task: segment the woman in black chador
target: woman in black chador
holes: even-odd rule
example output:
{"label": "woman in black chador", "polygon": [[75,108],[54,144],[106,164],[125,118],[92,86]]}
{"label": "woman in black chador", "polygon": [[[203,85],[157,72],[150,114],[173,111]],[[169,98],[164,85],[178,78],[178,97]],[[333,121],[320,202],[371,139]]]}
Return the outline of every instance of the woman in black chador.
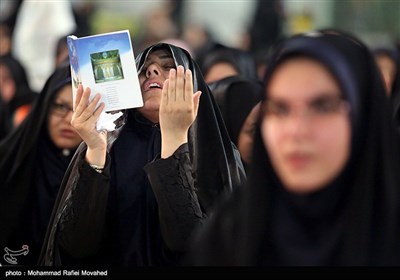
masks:
{"label": "woman in black chador", "polygon": [[190,264],[203,265],[333,266],[400,265],[399,249],[399,185],[399,141],[390,120],[390,111],[383,84],[373,57],[366,46],[351,35],[333,30],[324,30],[295,36],[281,43],[275,51],[265,77],[264,98],[257,131],[254,140],[253,161],[248,172],[248,187],[239,189],[215,214],[198,234],[193,250],[188,258]]}
{"label": "woman in black chador", "polygon": [[231,76],[208,84],[219,108],[229,135],[232,141],[237,147],[240,153],[243,164],[245,166],[251,162],[251,153],[252,141],[254,134],[254,130],[259,108],[261,106],[257,106],[261,100],[263,93],[263,86],[261,81],[257,82],[256,81],[239,76]]}
{"label": "woman in black chador", "polygon": [[28,77],[24,67],[18,60],[11,55],[0,56],[0,71],[1,75],[0,86],[0,140],[4,139],[12,131],[17,127],[28,114],[31,109],[33,103],[38,96],[38,93],[33,91],[29,86]]}
{"label": "woman in black chador", "polygon": [[90,89],[79,89],[72,123],[85,141],[79,148],[66,174],[49,227],[46,243],[42,251],[41,265],[56,265],[76,263],[115,266],[144,266],[177,264],[180,254],[186,250],[187,242],[195,228],[203,222],[220,198],[241,183],[244,176],[239,154],[230,141],[221,116],[196,64],[185,50],[168,44],[157,44],[146,49],[136,59],[144,104],[141,108],[126,110],[124,124],[112,132],[96,131],[95,125],[104,104],[95,109],[99,96],[88,102]]}
{"label": "woman in black chador", "polygon": [[0,249],[3,253],[7,252],[17,252],[26,248],[23,255],[10,256],[7,264],[3,258],[1,263],[6,265],[15,264],[20,265],[27,264],[32,265],[36,264],[42,245],[55,200],[65,171],[76,149],[81,142],[81,138],[72,127],[70,123],[72,116],[72,90],[69,64],[59,68],[51,75],[34,104],[30,113],[16,130],[7,136],[0,144]]}
{"label": "woman in black chador", "polygon": [[[400,136],[400,45],[395,46],[397,47],[392,48],[384,49],[386,48],[374,50],[376,51],[374,53],[377,60],[380,56],[383,61],[383,65],[381,65],[383,72],[384,81],[388,84],[388,93],[390,101],[392,105],[393,115],[393,119],[397,128],[397,132],[398,132]],[[394,67],[391,70],[390,66]],[[379,59],[378,64],[379,66]],[[393,72],[389,71],[392,70]]]}

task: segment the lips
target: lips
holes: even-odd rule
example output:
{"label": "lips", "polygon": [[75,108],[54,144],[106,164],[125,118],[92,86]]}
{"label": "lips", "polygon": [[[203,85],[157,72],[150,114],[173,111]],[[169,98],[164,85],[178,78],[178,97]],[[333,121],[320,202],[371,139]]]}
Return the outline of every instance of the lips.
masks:
{"label": "lips", "polygon": [[162,89],[163,83],[156,79],[152,79],[148,80],[144,83],[143,90],[145,92],[149,91],[153,89]]}
{"label": "lips", "polygon": [[60,131],[61,136],[65,138],[75,138],[77,134],[76,135],[75,131],[68,129],[64,129]]}
{"label": "lips", "polygon": [[303,153],[291,153],[286,156],[285,155],[285,160],[292,169],[302,169],[307,167],[310,163],[312,158],[311,155]]}

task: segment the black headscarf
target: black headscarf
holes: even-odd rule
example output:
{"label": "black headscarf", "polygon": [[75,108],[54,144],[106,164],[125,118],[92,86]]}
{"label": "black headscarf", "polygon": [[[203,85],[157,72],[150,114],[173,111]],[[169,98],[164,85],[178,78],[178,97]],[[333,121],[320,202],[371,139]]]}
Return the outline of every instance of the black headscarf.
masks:
{"label": "black headscarf", "polygon": [[[158,209],[154,194],[143,168],[148,163],[157,157],[161,151],[161,135],[159,126],[146,119],[135,109],[130,109],[125,112],[125,123],[108,138],[112,145],[108,147],[111,160],[111,176],[110,189],[107,208],[112,217],[108,225],[109,233],[105,242],[110,245],[111,251],[105,246],[99,255],[106,256],[106,264],[111,265],[126,266],[131,265],[138,266],[161,265],[174,264],[174,258],[163,243],[159,224]],[[149,47],[137,56],[136,63],[139,74],[148,56],[154,50],[163,49],[171,52],[176,65],[182,65],[186,69],[190,69],[193,74],[194,91],[202,91],[197,118],[189,130],[188,145],[198,191],[197,195],[205,212],[209,213],[219,199],[240,184],[244,177],[243,169],[238,151],[233,147],[216,104],[196,64],[185,50],[169,44],[162,43]],[[66,184],[67,179],[62,185],[47,233],[45,245],[42,251],[43,255],[43,264],[55,264],[66,263],[54,255],[56,243],[55,237],[60,215],[68,201],[72,186]],[[84,142],[79,148],[64,178],[75,175],[79,155],[85,152]],[[99,264],[104,260],[94,260],[95,264]]]}
{"label": "black headscarf", "polygon": [[257,83],[251,80],[238,76],[232,76],[210,83],[209,86],[221,112],[223,118],[228,132],[233,143],[237,146],[238,142],[239,134],[247,117],[256,104],[261,101],[263,88],[261,82]]}
{"label": "black headscarf", "polygon": [[395,47],[378,48],[374,50],[374,55],[378,55],[382,54],[387,56],[394,62],[395,66],[395,75],[392,86],[390,90],[391,91],[390,100],[392,106],[393,114],[393,119],[398,132],[400,136],[400,46],[393,46]]}
{"label": "black headscarf", "polygon": [[63,155],[63,150],[56,147],[50,139],[47,127],[47,122],[50,106],[56,96],[56,92],[64,86],[71,83],[69,64],[57,69],[49,78],[34,104],[30,113],[17,129],[0,143],[0,222],[2,226],[0,232],[0,249],[2,250],[6,247],[13,250],[21,249],[21,246],[27,244],[30,251],[26,258],[30,264],[35,264],[39,253],[55,199],[64,173],[75,150],[70,151],[69,155]]}
{"label": "black headscarf", "polygon": [[137,68],[139,74],[147,58],[148,54],[156,49],[166,49],[171,52],[176,65],[182,65],[186,69],[190,69],[193,74],[193,88],[194,92],[200,90],[202,94],[200,101],[197,118],[189,130],[189,145],[191,158],[199,192],[198,194],[204,208],[209,210],[222,193],[229,193],[243,181],[243,167],[238,159],[238,151],[233,146],[220,112],[212,94],[208,86],[205,82],[198,66],[187,51],[179,47],[169,44],[161,43],[148,48],[138,55],[136,59]]}
{"label": "black headscarf", "polygon": [[2,126],[0,129],[5,131],[4,135],[0,135],[0,139],[4,138],[13,128],[12,124],[13,120],[13,115],[16,109],[21,106],[28,104],[32,104],[34,100],[38,97],[38,94],[30,88],[28,80],[25,69],[19,61],[11,55],[0,56],[0,63],[6,67],[10,73],[11,77],[14,81],[16,87],[16,91],[12,99],[8,102],[3,101],[2,107],[0,107],[0,111],[3,111],[2,114],[3,119],[0,120],[0,126]]}
{"label": "black headscarf", "polygon": [[2,99],[0,95],[0,139],[4,138],[8,133],[9,128],[8,127],[8,113],[6,110],[6,104]]}
{"label": "black headscarf", "polygon": [[395,75],[390,90],[391,95],[395,92],[399,90],[400,84],[400,75],[399,71],[400,63],[400,55],[399,51],[396,46],[392,47],[388,46],[384,47],[380,47],[373,49],[373,53],[376,57],[385,56],[389,58],[395,65]]}
{"label": "black headscarf", "polygon": [[205,77],[211,67],[219,63],[227,63],[231,65],[239,73],[238,75],[255,81],[258,80],[257,72],[256,63],[253,56],[249,53],[245,51],[235,48],[227,47],[222,45],[217,47],[210,52],[204,56],[201,66],[202,73]]}
{"label": "black headscarf", "polygon": [[225,205],[203,232],[199,232],[199,241],[191,261],[201,265],[323,265],[399,265],[399,195],[400,177],[398,140],[391,125],[389,105],[379,71],[368,48],[353,36],[333,30],[323,30],[318,32],[295,36],[281,43],[273,55],[265,77],[265,88],[268,88],[269,79],[280,64],[291,57],[304,56],[317,60],[328,68],[339,84],[345,97],[350,104],[350,118],[352,126],[351,156],[346,166],[339,176],[321,190],[309,194],[297,195],[286,191],[273,169],[269,156],[266,152],[259,125],[255,137],[252,163],[248,176],[248,187],[244,188]]}

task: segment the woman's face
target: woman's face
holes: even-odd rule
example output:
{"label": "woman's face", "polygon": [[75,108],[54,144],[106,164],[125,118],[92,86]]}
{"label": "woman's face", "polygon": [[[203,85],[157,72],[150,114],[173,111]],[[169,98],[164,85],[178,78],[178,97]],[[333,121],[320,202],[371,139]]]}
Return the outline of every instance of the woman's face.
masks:
{"label": "woman's face", "polygon": [[146,118],[155,123],[158,123],[159,119],[159,110],[161,98],[162,90],[164,82],[169,76],[169,71],[176,68],[174,60],[171,53],[166,50],[155,50],[149,54],[140,74],[139,75],[139,80],[141,87],[142,95],[144,104],[142,108],[138,108],[138,111],[142,113]]}
{"label": "woman's face", "polygon": [[53,142],[55,146],[61,149],[73,149],[77,147],[80,143],[82,139],[71,125],[72,111],[73,106],[72,95],[72,85],[64,85],[58,92],[52,104],[50,105],[48,117],[48,129],[50,137]]}
{"label": "woman's face", "polygon": [[394,61],[387,55],[379,55],[375,57],[377,64],[381,72],[385,86],[386,92],[389,97],[391,95],[391,91],[395,77],[396,73],[396,65]]}
{"label": "woman's face", "polygon": [[260,107],[260,103],[259,103],[253,107],[246,119],[240,131],[238,138],[237,144],[241,157],[244,162],[248,164],[251,163],[251,153],[253,145],[254,140],[253,139],[256,128],[257,118],[259,113]]}
{"label": "woman's face", "polygon": [[206,83],[209,83],[217,81],[227,77],[240,75],[239,74],[238,72],[230,63],[226,62],[219,62],[210,67],[205,76],[204,79]]}
{"label": "woman's face", "polygon": [[1,97],[5,103],[7,103],[14,97],[16,90],[16,85],[14,80],[7,66],[0,64],[0,91]]}
{"label": "woman's face", "polygon": [[297,58],[288,60],[278,67],[273,75],[267,88],[268,95],[267,100],[263,105],[262,137],[273,167],[285,187],[290,191],[296,193],[306,193],[315,191],[322,188],[336,177],[344,167],[350,155],[351,129],[348,103],[342,99],[341,90],[333,77],[322,64],[307,58]]}

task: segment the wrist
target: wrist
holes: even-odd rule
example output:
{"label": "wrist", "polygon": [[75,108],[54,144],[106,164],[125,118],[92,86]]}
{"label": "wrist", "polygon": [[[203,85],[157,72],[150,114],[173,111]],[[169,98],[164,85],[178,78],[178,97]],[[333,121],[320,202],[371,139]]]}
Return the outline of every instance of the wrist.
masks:
{"label": "wrist", "polygon": [[105,163],[106,159],[106,149],[92,149],[88,148],[86,152],[86,156],[85,158],[89,165],[92,165],[104,168]]}
{"label": "wrist", "polygon": [[165,139],[162,140],[161,154],[161,158],[165,159],[173,155],[178,148],[183,144],[188,142],[187,137],[185,137],[181,139],[176,139],[176,138],[170,141],[169,141]]}
{"label": "wrist", "polygon": [[92,167],[96,172],[101,173],[102,173],[104,169],[104,166],[100,166],[92,164],[89,164],[91,168]]}

